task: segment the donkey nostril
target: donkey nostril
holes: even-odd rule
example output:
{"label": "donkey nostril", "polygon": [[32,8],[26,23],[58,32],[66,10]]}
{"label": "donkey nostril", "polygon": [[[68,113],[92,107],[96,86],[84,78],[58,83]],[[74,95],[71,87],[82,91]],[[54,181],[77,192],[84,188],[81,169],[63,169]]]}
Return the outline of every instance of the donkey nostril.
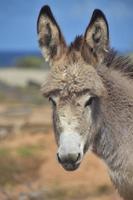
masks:
{"label": "donkey nostril", "polygon": [[81,153],[73,154],[68,154],[60,157],[59,153],[57,153],[57,158],[59,163],[61,164],[65,163],[69,163],[73,164],[80,160],[81,158]]}
{"label": "donkey nostril", "polygon": [[78,152],[77,161],[80,160],[81,156],[80,152],[79,154]]}
{"label": "donkey nostril", "polygon": [[67,161],[71,163],[75,163],[81,158],[81,154],[79,153],[76,153],[72,154],[68,154]]}
{"label": "donkey nostril", "polygon": [[61,160],[59,156],[59,153],[57,153],[57,158],[59,163],[61,163]]}

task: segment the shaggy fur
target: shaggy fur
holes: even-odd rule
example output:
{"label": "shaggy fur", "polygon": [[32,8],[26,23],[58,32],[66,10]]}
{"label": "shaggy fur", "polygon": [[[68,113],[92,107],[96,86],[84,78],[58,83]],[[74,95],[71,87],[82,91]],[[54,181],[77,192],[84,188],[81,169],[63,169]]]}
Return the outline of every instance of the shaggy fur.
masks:
{"label": "shaggy fur", "polygon": [[[41,10],[38,21],[38,27],[39,41],[43,54],[47,58],[51,65],[51,70],[43,85],[42,89],[43,95],[50,98],[57,97],[53,100],[53,119],[56,141],[59,146],[59,138],[63,128],[60,118],[66,119],[65,124],[69,124],[70,127],[74,127],[85,141],[84,149],[84,153],[91,147],[94,153],[104,160],[108,167],[109,174],[112,181],[118,190],[121,196],[126,200],[133,200],[133,85],[133,65],[128,57],[120,56],[113,50],[109,46],[109,34],[107,22],[105,16],[101,11],[97,10],[94,11],[91,21],[85,32],[84,36],[78,36],[72,44],[68,47],[67,47],[60,30],[49,8],[46,6]],[[93,97],[92,105],[84,100],[87,96],[87,95]],[[88,111],[92,113],[88,118]]]}

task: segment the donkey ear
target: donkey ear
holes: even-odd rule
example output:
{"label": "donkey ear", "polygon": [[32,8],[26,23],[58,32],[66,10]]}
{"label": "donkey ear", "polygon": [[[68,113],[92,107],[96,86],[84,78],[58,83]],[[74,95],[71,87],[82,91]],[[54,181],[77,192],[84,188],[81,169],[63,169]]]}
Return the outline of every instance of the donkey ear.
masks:
{"label": "donkey ear", "polygon": [[84,39],[84,43],[85,41],[86,45],[93,54],[98,60],[100,63],[104,59],[104,55],[106,51],[107,52],[109,48],[109,30],[107,21],[105,16],[102,11],[101,11],[97,9],[95,10],[94,11],[91,20],[85,32]]}
{"label": "donkey ear", "polygon": [[37,31],[39,40],[39,44],[41,48],[43,56],[45,57],[46,61],[52,61],[56,59],[59,59],[63,53],[66,47],[66,44],[62,34],[61,33],[60,29],[51,11],[50,7],[46,5],[47,6],[45,6],[41,8],[37,23]]}

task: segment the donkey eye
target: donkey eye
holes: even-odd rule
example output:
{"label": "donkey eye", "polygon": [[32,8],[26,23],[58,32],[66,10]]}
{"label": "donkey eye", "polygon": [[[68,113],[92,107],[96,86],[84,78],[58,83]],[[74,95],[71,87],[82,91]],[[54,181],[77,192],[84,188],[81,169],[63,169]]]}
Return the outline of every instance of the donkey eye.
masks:
{"label": "donkey eye", "polygon": [[89,100],[86,101],[85,106],[85,107],[90,106],[91,106],[93,101],[94,101],[94,97],[90,97]]}
{"label": "donkey eye", "polygon": [[53,104],[52,105],[56,106],[56,104],[55,100],[51,97],[49,97],[49,101]]}

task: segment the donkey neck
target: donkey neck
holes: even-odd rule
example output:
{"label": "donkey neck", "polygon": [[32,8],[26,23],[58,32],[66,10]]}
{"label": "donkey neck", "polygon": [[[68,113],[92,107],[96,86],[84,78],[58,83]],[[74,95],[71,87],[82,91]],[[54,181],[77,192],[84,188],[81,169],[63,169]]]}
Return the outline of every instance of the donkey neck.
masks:
{"label": "donkey neck", "polygon": [[96,151],[97,154],[102,158],[103,158],[111,170],[116,170],[120,169],[125,166],[124,165],[125,158],[127,159],[129,153],[133,153],[132,147],[133,141],[133,123],[133,89],[131,83],[133,83],[133,80],[129,80],[127,77],[123,76],[121,72],[112,69],[110,70],[104,67],[100,67],[102,68],[99,71],[99,75],[100,75],[105,86],[108,94],[106,98],[102,100],[101,110],[101,114],[103,119],[102,122],[102,126],[98,134],[95,139],[94,144]]}

